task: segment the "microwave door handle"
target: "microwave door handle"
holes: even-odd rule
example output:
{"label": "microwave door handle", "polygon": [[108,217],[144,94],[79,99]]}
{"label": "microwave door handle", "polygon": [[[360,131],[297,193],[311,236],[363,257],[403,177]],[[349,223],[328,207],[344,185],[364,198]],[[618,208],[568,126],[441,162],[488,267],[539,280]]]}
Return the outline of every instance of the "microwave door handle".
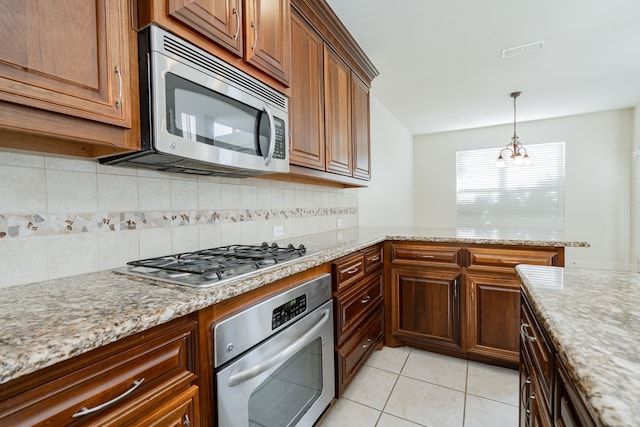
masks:
{"label": "microwave door handle", "polygon": [[269,120],[270,134],[269,149],[268,154],[265,160],[265,166],[268,166],[270,163],[274,154],[275,148],[275,122],[269,106],[265,103],[263,109],[267,115]]}
{"label": "microwave door handle", "polygon": [[318,331],[326,324],[330,316],[330,310],[325,308],[321,319],[311,328],[293,342],[287,345],[287,347],[281,350],[259,363],[242,371],[231,374],[227,381],[229,386],[234,386],[247,381],[261,374],[274,366],[287,359],[299,351],[307,345],[310,339],[316,335]]}

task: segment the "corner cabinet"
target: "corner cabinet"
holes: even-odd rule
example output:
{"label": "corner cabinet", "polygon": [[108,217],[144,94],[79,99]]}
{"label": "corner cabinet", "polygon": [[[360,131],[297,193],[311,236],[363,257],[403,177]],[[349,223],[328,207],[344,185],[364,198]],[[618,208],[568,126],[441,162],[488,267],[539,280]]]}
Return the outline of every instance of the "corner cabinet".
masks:
{"label": "corner cabinet", "polygon": [[215,1],[189,0],[148,0],[138,2],[138,24],[141,28],[153,22],[160,25],[248,73],[278,90],[285,92],[290,83],[291,54],[290,13],[290,0],[229,0]]}
{"label": "corner cabinet", "polygon": [[404,344],[427,350],[464,358],[516,368],[519,361],[519,344],[520,290],[514,267],[520,263],[562,266],[564,261],[564,247],[508,247],[496,245],[455,245],[443,243],[399,242],[385,242],[385,305],[388,316],[385,326],[385,344],[394,347]]}
{"label": "corner cabinet", "polygon": [[291,175],[349,186],[366,186],[371,176],[370,157],[370,124],[369,89],[372,80],[377,76],[378,72],[335,15],[325,1],[292,0],[292,78],[290,105],[291,116],[290,121],[291,138],[290,151]]}
{"label": "corner cabinet", "polygon": [[382,245],[374,245],[363,250],[339,259],[332,263],[332,275],[334,302],[336,356],[337,364],[336,374],[337,378],[336,385],[338,398],[342,395],[347,386],[366,361],[375,348],[382,343],[384,327],[382,268],[383,259],[382,252]]}
{"label": "corner cabinet", "polygon": [[462,271],[459,264],[459,255],[462,248],[449,246],[435,246],[404,244],[389,246],[389,266],[388,270],[389,308],[390,335],[395,344],[402,342],[418,345],[434,345],[447,353],[451,352],[456,353],[461,350],[460,311],[460,302],[459,291]]}
{"label": "corner cabinet", "polygon": [[137,90],[136,32],[131,25],[129,0],[73,0],[62,2],[37,2],[22,0],[1,0],[2,22],[0,34],[4,47],[0,53],[0,145],[10,148],[91,157],[132,150],[140,146],[137,132],[138,103]]}
{"label": "corner cabinet", "polygon": [[0,391],[0,425],[86,425],[99,426],[200,425],[200,409],[196,354],[197,322],[190,317],[185,317],[124,339],[17,379],[5,384]]}

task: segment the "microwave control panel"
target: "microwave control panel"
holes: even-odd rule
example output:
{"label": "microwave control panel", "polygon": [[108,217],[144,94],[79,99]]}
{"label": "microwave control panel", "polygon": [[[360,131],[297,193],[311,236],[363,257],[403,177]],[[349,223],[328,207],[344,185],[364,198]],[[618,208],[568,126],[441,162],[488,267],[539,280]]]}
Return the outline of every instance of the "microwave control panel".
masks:
{"label": "microwave control panel", "polygon": [[281,118],[274,117],[275,131],[275,147],[273,157],[275,158],[282,159],[286,159],[286,137],[284,128],[285,128],[284,122]]}
{"label": "microwave control panel", "polygon": [[307,301],[306,294],[303,294],[280,306],[274,309],[272,313],[272,330],[274,330],[305,312],[307,307]]}

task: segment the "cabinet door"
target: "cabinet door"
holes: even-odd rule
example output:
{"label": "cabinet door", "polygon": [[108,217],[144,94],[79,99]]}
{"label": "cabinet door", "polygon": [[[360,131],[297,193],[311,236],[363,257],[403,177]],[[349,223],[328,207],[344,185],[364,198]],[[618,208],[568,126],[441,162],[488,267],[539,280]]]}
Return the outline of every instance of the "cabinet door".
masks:
{"label": "cabinet door", "polygon": [[292,16],[291,30],[292,38],[292,73],[291,96],[289,106],[289,113],[291,137],[290,163],[324,171],[325,165],[324,124],[323,84],[323,41],[295,12]]}
{"label": "cabinet door", "polygon": [[467,273],[466,278],[466,300],[467,310],[466,323],[467,335],[466,348],[469,353],[501,360],[512,363],[518,362],[519,354],[520,290],[518,280],[512,277],[490,276],[484,276]]}
{"label": "cabinet door", "polygon": [[242,0],[219,0],[215,1],[199,0],[168,0],[168,8],[167,12],[171,17],[196,31],[240,57],[243,55],[242,6]]}
{"label": "cabinet door", "polygon": [[244,52],[244,59],[248,62],[265,72],[284,84],[288,86],[290,74],[291,40],[290,4],[289,0],[245,0],[245,28],[246,32]]}
{"label": "cabinet door", "polygon": [[369,87],[354,73],[352,73],[351,85],[352,99],[352,119],[353,157],[353,177],[369,180],[371,178],[370,143],[370,130]]}
{"label": "cabinet door", "polygon": [[460,270],[430,270],[414,268],[391,268],[392,303],[392,333],[395,338],[406,339],[427,343],[437,344],[455,348],[460,348],[458,285],[460,278]]}
{"label": "cabinet door", "polygon": [[338,55],[325,45],[324,50],[324,86],[326,159],[326,171],[351,176],[353,168],[351,133],[351,99],[350,84],[351,80],[349,67]]}
{"label": "cabinet door", "polygon": [[123,127],[131,127],[130,100],[132,93],[130,86],[128,1],[81,0],[50,1],[46,0],[0,0],[0,37],[3,47],[0,51],[0,100],[6,101]]}

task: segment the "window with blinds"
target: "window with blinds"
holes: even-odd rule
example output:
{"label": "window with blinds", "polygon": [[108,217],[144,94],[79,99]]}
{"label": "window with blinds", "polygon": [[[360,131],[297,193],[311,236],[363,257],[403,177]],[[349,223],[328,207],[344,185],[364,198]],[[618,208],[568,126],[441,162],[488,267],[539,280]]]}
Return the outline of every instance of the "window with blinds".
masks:
{"label": "window with blinds", "polygon": [[508,161],[506,167],[501,168],[494,166],[500,148],[458,151],[456,155],[457,195],[457,225],[462,235],[467,229],[469,237],[473,236],[475,229],[482,229],[482,235],[502,235],[509,233],[524,236],[531,234],[553,237],[564,231],[565,142],[559,142],[525,145],[532,162],[532,166],[513,166]]}

